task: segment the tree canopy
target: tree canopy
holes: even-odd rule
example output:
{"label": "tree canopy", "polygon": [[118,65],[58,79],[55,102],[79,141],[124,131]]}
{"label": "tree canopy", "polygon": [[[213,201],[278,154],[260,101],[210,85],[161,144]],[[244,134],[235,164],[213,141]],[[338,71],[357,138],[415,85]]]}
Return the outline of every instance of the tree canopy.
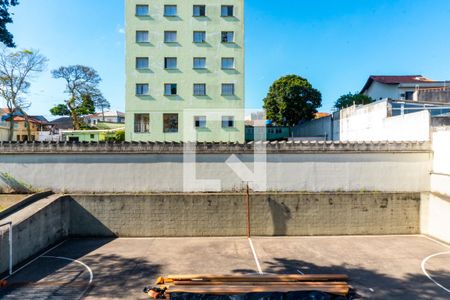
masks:
{"label": "tree canopy", "polygon": [[80,116],[83,115],[95,113],[95,108],[101,105],[104,107],[106,101],[98,87],[99,83],[101,82],[101,78],[98,74],[97,71],[90,67],[79,65],[73,65],[75,66],[62,67],[52,71],[53,77],[57,79],[64,79],[66,82],[66,92],[69,96],[65,103],[57,106],[52,109],[51,112],[60,113],[67,113],[68,110],[72,119],[74,129],[79,130],[81,126]]}
{"label": "tree canopy", "polygon": [[10,48],[15,47],[15,44],[13,40],[13,35],[8,31],[6,27],[7,25],[8,24],[13,22],[9,9],[11,6],[15,6],[19,4],[19,0],[0,0],[0,41],[5,45]]}
{"label": "tree canopy", "polygon": [[299,121],[313,119],[317,110],[321,105],[322,98],[321,93],[310,84],[307,79],[301,77],[296,75],[289,75],[280,78],[273,83],[264,101],[264,109],[266,110],[267,118],[279,125],[288,126],[293,126],[297,125]]}
{"label": "tree canopy", "polygon": [[[9,121],[10,125],[9,140],[11,141],[13,137],[14,127],[14,120],[13,115],[18,114],[24,117],[27,125],[28,125],[28,116],[25,111],[31,104],[30,100],[24,97],[31,84],[33,77],[43,71],[46,67],[48,59],[35,50],[24,50],[13,52],[4,47],[4,48],[0,50],[0,97],[4,100],[10,115]],[[27,126],[28,136],[31,137],[30,126]]]}
{"label": "tree canopy", "polygon": [[351,93],[347,93],[349,94],[343,95],[335,102],[334,108],[341,109],[354,105],[368,104],[374,102],[374,101],[371,97],[361,94],[357,93],[353,94]]}

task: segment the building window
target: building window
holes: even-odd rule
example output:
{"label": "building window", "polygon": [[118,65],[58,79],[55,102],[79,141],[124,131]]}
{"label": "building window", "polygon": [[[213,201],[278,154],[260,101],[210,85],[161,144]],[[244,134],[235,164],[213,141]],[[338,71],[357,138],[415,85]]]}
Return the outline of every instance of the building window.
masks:
{"label": "building window", "polygon": [[164,133],[174,133],[178,132],[178,114],[163,114],[163,127]]}
{"label": "building window", "polygon": [[222,92],[221,92],[223,96],[234,96],[235,92],[235,85],[233,84],[222,84]]}
{"label": "building window", "polygon": [[148,16],[149,14],[149,6],[147,5],[136,5],[136,16]]}
{"label": "building window", "polygon": [[94,139],[95,137],[95,135],[94,134],[90,134],[90,139]]}
{"label": "building window", "polygon": [[235,67],[234,58],[222,58],[222,69],[234,69]]}
{"label": "building window", "polygon": [[234,127],[234,117],[232,116],[223,116],[222,119],[222,128],[229,128]]}
{"label": "building window", "polygon": [[171,57],[166,57],[164,61],[164,68],[167,69],[177,69],[177,58]]}
{"label": "building window", "polygon": [[134,117],[134,132],[137,133],[147,133],[149,132],[150,122],[150,118],[149,114],[135,114]]}
{"label": "building window", "polygon": [[221,10],[221,16],[224,17],[233,17],[234,15],[234,7],[230,5],[222,5]]}
{"label": "building window", "polygon": [[164,94],[167,96],[177,95],[177,84],[165,84],[164,89]]}
{"label": "building window", "polygon": [[175,5],[165,5],[164,8],[164,16],[169,17],[176,17],[177,15],[177,6]]}
{"label": "building window", "polygon": [[149,32],[147,31],[136,31],[136,42],[139,43],[148,43],[149,41]]}
{"label": "building window", "polygon": [[193,8],[193,16],[196,17],[205,17],[206,15],[206,6],[204,5],[194,5]]}
{"label": "building window", "polygon": [[198,58],[194,58],[193,68],[196,69],[206,69],[206,58],[202,58],[196,57]]}
{"label": "building window", "polygon": [[230,31],[226,31],[228,32],[222,32],[222,43],[233,43],[234,41],[234,32]]}
{"label": "building window", "polygon": [[194,43],[205,43],[206,41],[206,32],[202,31],[194,31],[194,35],[193,40]]}
{"label": "building window", "polygon": [[175,31],[165,31],[164,34],[164,42],[167,43],[176,43],[177,41],[177,32]]}
{"label": "building window", "polygon": [[148,95],[149,93],[149,85],[147,84],[136,84],[136,95],[139,96]]}
{"label": "building window", "polygon": [[206,128],[206,116],[195,116],[194,119],[194,124],[195,128]]}
{"label": "building window", "polygon": [[206,94],[206,84],[194,84],[194,96],[205,96]]}
{"label": "building window", "polygon": [[405,94],[405,100],[413,100],[413,98],[414,92],[412,91],[406,91]]}
{"label": "building window", "polygon": [[136,59],[136,69],[140,70],[144,69],[148,69],[149,67],[149,58],[145,57],[139,57],[137,58]]}

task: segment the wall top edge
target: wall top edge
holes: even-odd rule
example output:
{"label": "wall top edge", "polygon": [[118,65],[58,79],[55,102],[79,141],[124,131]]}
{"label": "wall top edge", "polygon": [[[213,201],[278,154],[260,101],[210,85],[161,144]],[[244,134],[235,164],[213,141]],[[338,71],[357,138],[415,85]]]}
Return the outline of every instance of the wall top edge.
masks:
{"label": "wall top edge", "polygon": [[388,141],[348,142],[342,141],[338,142],[328,141],[279,141],[275,142],[254,142],[242,144],[238,143],[174,143],[168,142],[164,143],[152,142],[42,142],[0,142],[0,154],[53,154],[76,153],[80,154],[85,153],[100,153],[118,154],[122,153],[163,154],[198,153],[208,154],[225,153],[296,153],[311,152],[315,153],[328,152],[431,152],[431,143],[419,141],[404,141],[392,142]]}

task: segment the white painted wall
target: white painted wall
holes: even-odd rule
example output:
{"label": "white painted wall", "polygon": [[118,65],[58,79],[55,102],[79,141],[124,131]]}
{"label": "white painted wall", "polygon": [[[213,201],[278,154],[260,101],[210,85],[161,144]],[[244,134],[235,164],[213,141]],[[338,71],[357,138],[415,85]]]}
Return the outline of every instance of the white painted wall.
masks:
{"label": "white painted wall", "polygon": [[450,130],[434,132],[432,136],[434,156],[433,154],[432,172],[430,178],[430,193],[423,197],[421,205],[421,229],[423,233],[427,234],[446,242],[450,244]]}
{"label": "white painted wall", "polygon": [[[16,181],[30,186],[36,189],[51,189],[57,192],[86,192],[90,193],[115,192],[183,192],[183,154],[123,154],[46,154],[0,155],[0,173],[6,173]],[[354,151],[346,153],[327,153],[267,154],[267,191],[299,191],[316,192],[339,191],[421,192],[429,190],[430,156],[429,152],[413,153],[398,152],[364,153]],[[244,186],[243,181],[225,162],[231,156],[227,154],[199,154],[196,160],[197,179],[220,180],[222,191],[230,191],[241,190]],[[249,169],[253,170],[253,155],[239,153],[238,158],[246,164]],[[194,191],[211,191],[203,185]]]}
{"label": "white painted wall", "polygon": [[398,85],[395,85],[385,84],[374,81],[369,88],[364,94],[370,97],[375,100],[379,100],[387,98],[396,99],[400,99],[400,95],[402,92],[398,89]]}
{"label": "white painted wall", "polygon": [[388,104],[387,100],[383,100],[368,105],[360,106],[355,106],[340,110],[339,131],[340,141],[426,141],[430,140],[430,114],[427,110],[393,117],[388,117]]}

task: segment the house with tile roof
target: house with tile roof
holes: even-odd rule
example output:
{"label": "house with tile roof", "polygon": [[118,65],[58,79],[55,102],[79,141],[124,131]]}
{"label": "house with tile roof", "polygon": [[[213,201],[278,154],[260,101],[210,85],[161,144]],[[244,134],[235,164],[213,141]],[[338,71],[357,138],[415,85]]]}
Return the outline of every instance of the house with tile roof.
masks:
{"label": "house with tile roof", "polygon": [[28,120],[30,125],[31,133],[30,138],[28,135],[27,125],[25,121],[25,117],[19,113],[15,113],[11,115],[9,108],[0,108],[0,127],[2,127],[0,137],[4,141],[8,140],[10,121],[13,117],[14,122],[14,126],[13,141],[37,141],[42,140],[42,137],[51,134],[51,125],[44,116],[28,116]]}
{"label": "house with tile roof", "polygon": [[[420,75],[403,75],[399,76],[377,75],[371,75],[368,79],[360,93],[368,96],[375,100],[387,99],[419,101],[438,102],[450,102],[450,97],[446,97],[442,92],[450,94],[449,81],[436,81]],[[425,94],[428,98],[424,98]]]}

